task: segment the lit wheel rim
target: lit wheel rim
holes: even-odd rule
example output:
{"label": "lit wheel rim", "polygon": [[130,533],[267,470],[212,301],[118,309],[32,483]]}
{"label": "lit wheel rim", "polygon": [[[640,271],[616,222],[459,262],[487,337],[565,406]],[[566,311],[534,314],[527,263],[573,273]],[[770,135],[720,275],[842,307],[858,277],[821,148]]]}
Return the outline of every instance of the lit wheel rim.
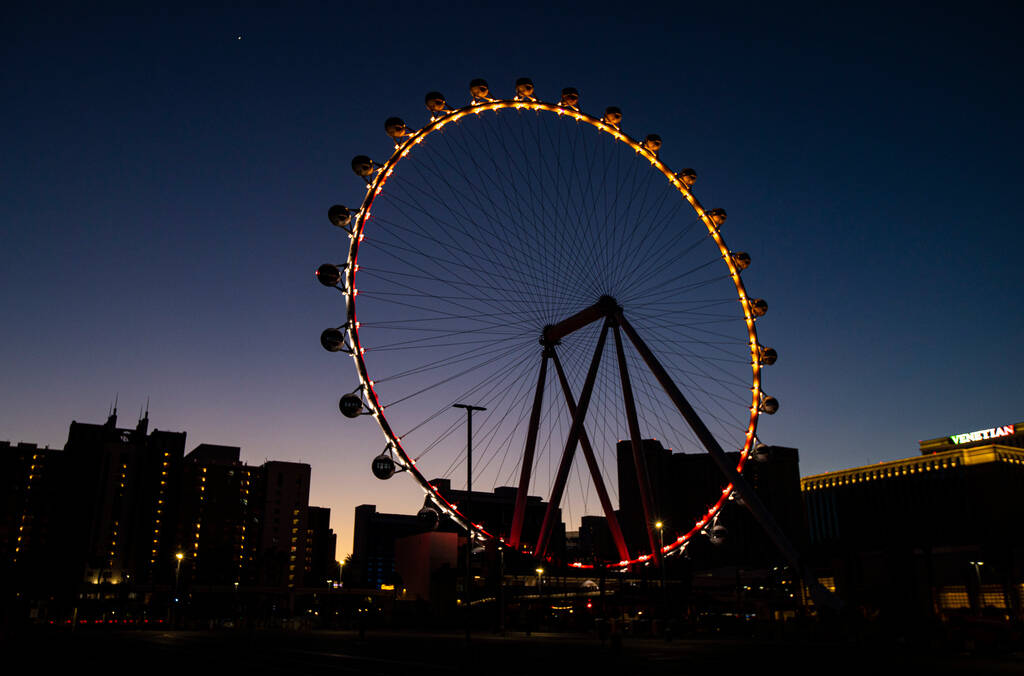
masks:
{"label": "lit wheel rim", "polygon": [[[457,475],[465,449],[456,433],[463,419],[445,413],[459,400],[488,406],[474,427],[474,486],[479,490],[516,483],[541,349],[537,342],[545,325],[558,323],[606,294],[613,295],[727,451],[740,451],[736,471],[741,471],[753,447],[758,416],[766,401],[760,387],[762,352],[755,332],[755,317],[763,312],[744,290],[739,262],[724,243],[719,222],[655,153],[611,124],[572,108],[530,100],[494,100],[450,111],[402,141],[388,161],[375,169],[353,223],[343,287],[347,304],[345,330],[368,412],[375,418],[399,467],[410,473],[437,508],[468,530],[469,520],[429,479]],[[634,353],[626,359],[639,405],[642,436],[668,440],[668,448],[696,452],[704,450]],[[611,395],[618,381],[612,356],[583,428],[602,455],[602,473],[608,472],[608,440],[629,438],[625,419],[608,419],[623,403]],[[716,490],[706,510],[687,523],[667,523],[662,554],[678,553],[697,533],[709,530],[733,490],[729,483]],[[538,452],[534,465],[559,453],[572,420],[553,377],[546,385],[541,434],[557,440]],[[559,350],[576,397],[598,332],[593,325],[566,337]],[[567,529],[586,512],[601,514],[581,481],[578,506],[563,508]],[[507,541],[507,524],[476,523],[473,529],[478,538]],[[650,561],[651,548],[605,564],[614,567]],[[529,492],[549,499],[539,472]],[[577,477],[584,476],[582,457],[573,464]]]}

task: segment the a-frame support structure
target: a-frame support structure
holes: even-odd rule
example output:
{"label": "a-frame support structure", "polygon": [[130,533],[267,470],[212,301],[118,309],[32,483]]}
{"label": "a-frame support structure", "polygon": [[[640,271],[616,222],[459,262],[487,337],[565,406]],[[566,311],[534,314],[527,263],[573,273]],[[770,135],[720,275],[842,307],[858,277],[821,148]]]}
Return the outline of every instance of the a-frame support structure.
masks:
{"label": "a-frame support structure", "polygon": [[[572,421],[533,554],[542,560],[546,557],[556,510],[560,504],[577,445],[581,447],[618,553],[622,561],[631,560],[623,535],[603,481],[594,452],[585,431],[585,420],[598,370],[609,331],[613,334],[632,451],[650,550],[657,566],[662,565],[662,553],[654,524],[655,518],[651,489],[622,338],[624,333],[713,460],[780,552],[801,575],[820,604],[836,605],[835,597],[809,577],[800,560],[799,553],[779,527],[757,494],[729,460],[724,451],[651,350],[624,316],[622,308],[610,296],[602,296],[598,302],[557,324],[546,326],[541,336],[542,360],[528,430],[509,541],[509,545],[517,549],[521,548],[523,524],[546,380],[548,359],[554,364]],[[603,323],[578,403],[574,399],[555,348],[566,335],[602,319]]]}

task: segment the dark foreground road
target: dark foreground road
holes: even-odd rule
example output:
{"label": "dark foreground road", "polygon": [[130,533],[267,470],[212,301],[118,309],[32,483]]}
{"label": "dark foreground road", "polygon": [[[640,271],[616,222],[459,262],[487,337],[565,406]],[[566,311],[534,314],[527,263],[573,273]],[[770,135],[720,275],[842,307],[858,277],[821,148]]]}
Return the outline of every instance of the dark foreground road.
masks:
{"label": "dark foreground road", "polygon": [[[475,636],[468,648],[461,635],[375,632],[360,638],[356,632],[338,631],[308,632],[262,631],[253,632],[111,631],[85,629],[81,631],[40,631],[5,639],[3,648],[11,674],[240,674],[425,675],[443,674],[516,675],[557,674],[579,676],[586,674],[859,674],[870,676],[885,674],[1024,674],[1024,655],[1014,653],[975,655],[948,652],[938,648],[907,648],[896,646],[858,646],[838,643],[678,640],[669,644],[656,640],[626,639],[620,648],[585,637],[554,635]],[[29,656],[30,668],[19,668],[10,662],[16,657]]]}

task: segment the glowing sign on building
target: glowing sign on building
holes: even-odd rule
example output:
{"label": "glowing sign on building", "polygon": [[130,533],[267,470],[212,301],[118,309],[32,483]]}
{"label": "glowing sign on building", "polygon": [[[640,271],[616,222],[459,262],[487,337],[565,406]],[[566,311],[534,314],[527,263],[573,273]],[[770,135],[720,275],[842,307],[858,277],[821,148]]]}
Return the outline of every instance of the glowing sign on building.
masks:
{"label": "glowing sign on building", "polygon": [[1015,425],[1012,424],[1003,426],[975,431],[970,433],[954,435],[949,437],[953,444],[957,445],[972,442],[1014,435]]}

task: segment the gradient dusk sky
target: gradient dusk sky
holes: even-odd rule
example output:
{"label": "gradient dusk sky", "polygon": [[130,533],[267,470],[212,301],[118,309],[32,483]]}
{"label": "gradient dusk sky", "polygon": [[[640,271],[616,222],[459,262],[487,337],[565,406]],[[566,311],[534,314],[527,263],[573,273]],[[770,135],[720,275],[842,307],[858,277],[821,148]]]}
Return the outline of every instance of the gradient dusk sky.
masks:
{"label": "gradient dusk sky", "polygon": [[317,343],[322,328],[342,322],[342,299],[317,284],[312,273],[321,262],[344,260],[345,242],[325,218],[331,203],[358,204],[364,191],[348,165],[355,154],[388,155],[383,119],[396,114],[421,125],[424,93],[437,89],[462,106],[470,78],[485,77],[498,94],[510,95],[516,77],[530,76],[548,101],[565,85],[579,87],[586,112],[620,105],[630,134],[660,133],[669,165],[695,167],[702,177],[694,190],[705,204],[729,209],[729,245],[751,252],[755,264],[743,276],[749,290],[771,304],[758,333],[781,356],[765,376],[765,390],[780,399],[780,412],[759,424],[765,442],[799,447],[803,475],[915,455],[918,440],[1024,421],[1024,385],[1017,371],[1024,325],[1019,254],[1024,248],[1020,198],[1024,186],[1021,5],[1008,3],[821,6],[825,4],[725,3],[702,9],[692,3],[478,6],[467,3],[325,3],[264,3],[260,9],[145,9],[146,4],[61,6],[38,3],[2,12],[0,245],[0,373],[0,439],[63,447],[71,420],[101,423],[117,393],[121,426],[132,426],[148,396],[152,428],[189,432],[186,451],[203,442],[238,445],[251,465],[271,458],[313,465],[312,503],[331,507],[341,557],[351,549],[352,509],[365,502],[387,511],[415,511],[423,495],[405,476],[379,483],[368,468],[382,441],[371,419],[347,420],[338,414],[337,397],[358,384],[350,359],[326,353]]}

